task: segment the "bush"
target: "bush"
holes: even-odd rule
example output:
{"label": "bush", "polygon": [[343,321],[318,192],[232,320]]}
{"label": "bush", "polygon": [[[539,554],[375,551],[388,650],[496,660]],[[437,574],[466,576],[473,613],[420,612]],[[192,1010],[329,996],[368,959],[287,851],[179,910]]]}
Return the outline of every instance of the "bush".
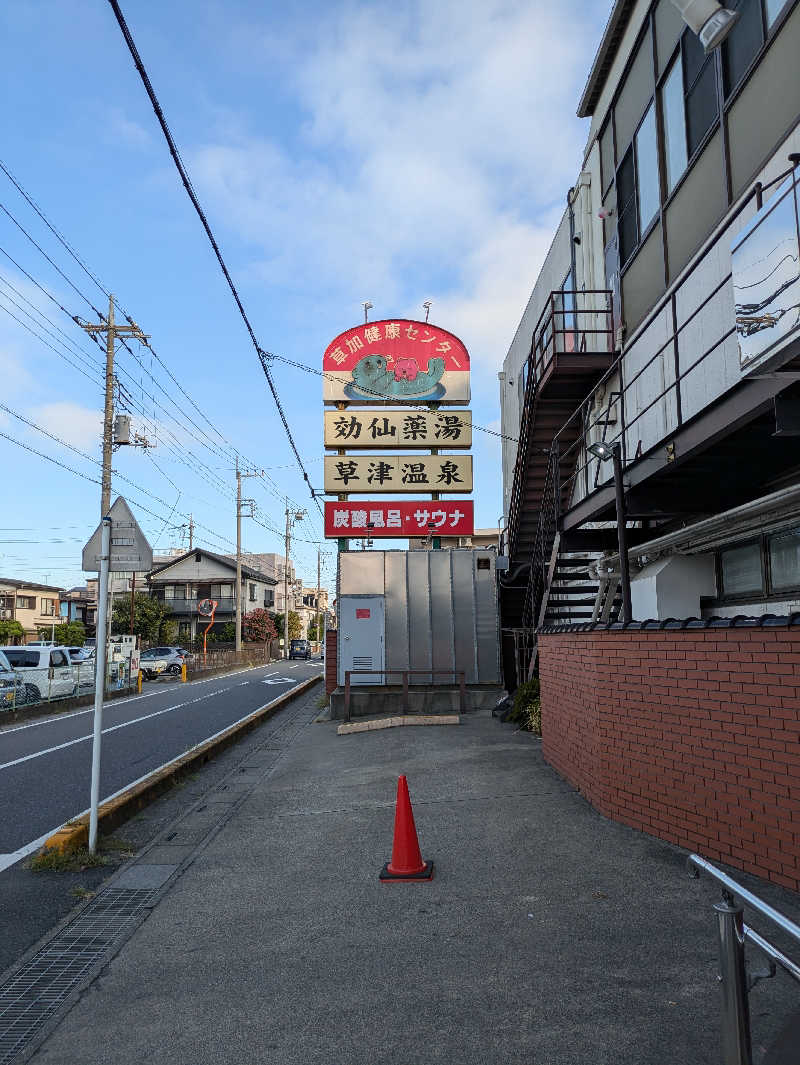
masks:
{"label": "bush", "polygon": [[541,709],[539,680],[534,678],[519,685],[514,694],[513,707],[509,720],[518,724],[521,730],[530,731],[537,735],[541,735]]}

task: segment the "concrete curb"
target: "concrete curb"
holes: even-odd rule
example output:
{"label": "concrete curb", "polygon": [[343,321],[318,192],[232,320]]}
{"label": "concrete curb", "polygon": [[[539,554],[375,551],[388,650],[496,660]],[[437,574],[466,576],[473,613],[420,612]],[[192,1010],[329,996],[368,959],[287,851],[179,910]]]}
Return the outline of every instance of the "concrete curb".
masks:
{"label": "concrete curb", "polygon": [[367,721],[346,723],[338,726],[337,735],[346,735],[354,733],[405,726],[444,725],[459,725],[461,720],[460,715],[456,714],[444,715],[429,715],[397,716]]}
{"label": "concrete curb", "polygon": [[[322,680],[321,675],[307,679],[276,699],[261,707],[215,736],[161,767],[145,779],[104,803],[98,808],[98,831],[110,832],[154,798],[173,785],[176,780],[196,765],[206,762],[218,752],[236,741],[240,735],[262,723],[291,700],[307,691]],[[46,840],[39,853],[50,850],[66,854],[88,844],[89,814],[85,813],[74,821],[67,823]]]}

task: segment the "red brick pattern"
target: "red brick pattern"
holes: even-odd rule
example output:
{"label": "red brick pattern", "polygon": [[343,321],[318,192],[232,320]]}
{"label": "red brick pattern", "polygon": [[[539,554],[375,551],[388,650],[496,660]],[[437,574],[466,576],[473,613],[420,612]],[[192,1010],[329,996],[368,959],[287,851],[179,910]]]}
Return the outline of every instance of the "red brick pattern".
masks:
{"label": "red brick pattern", "polygon": [[326,694],[331,694],[337,686],[337,630],[329,630],[325,632],[326,640],[326,645],[325,686]]}
{"label": "red brick pattern", "polygon": [[548,762],[606,816],[795,890],[800,890],[800,629],[727,629],[557,633],[540,635],[543,752]]}

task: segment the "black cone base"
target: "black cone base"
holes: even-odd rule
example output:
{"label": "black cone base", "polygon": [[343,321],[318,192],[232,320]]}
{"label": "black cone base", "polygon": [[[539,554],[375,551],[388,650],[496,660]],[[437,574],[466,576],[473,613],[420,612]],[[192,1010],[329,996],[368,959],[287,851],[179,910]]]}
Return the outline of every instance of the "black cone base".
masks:
{"label": "black cone base", "polygon": [[389,863],[385,864],[379,876],[380,882],[426,882],[432,880],[434,863],[431,861],[425,862],[425,867],[420,873],[404,874],[400,874],[390,873],[388,869]]}

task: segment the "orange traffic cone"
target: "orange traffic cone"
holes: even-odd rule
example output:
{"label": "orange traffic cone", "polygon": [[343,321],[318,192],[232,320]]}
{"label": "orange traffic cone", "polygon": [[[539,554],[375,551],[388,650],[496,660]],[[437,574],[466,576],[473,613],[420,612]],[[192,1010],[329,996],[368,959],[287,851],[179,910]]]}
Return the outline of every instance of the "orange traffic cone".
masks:
{"label": "orange traffic cone", "polygon": [[398,782],[393,846],[391,861],[384,866],[379,878],[383,882],[405,881],[410,882],[431,880],[433,876],[433,862],[423,862],[421,854],[405,775],[400,775]]}

